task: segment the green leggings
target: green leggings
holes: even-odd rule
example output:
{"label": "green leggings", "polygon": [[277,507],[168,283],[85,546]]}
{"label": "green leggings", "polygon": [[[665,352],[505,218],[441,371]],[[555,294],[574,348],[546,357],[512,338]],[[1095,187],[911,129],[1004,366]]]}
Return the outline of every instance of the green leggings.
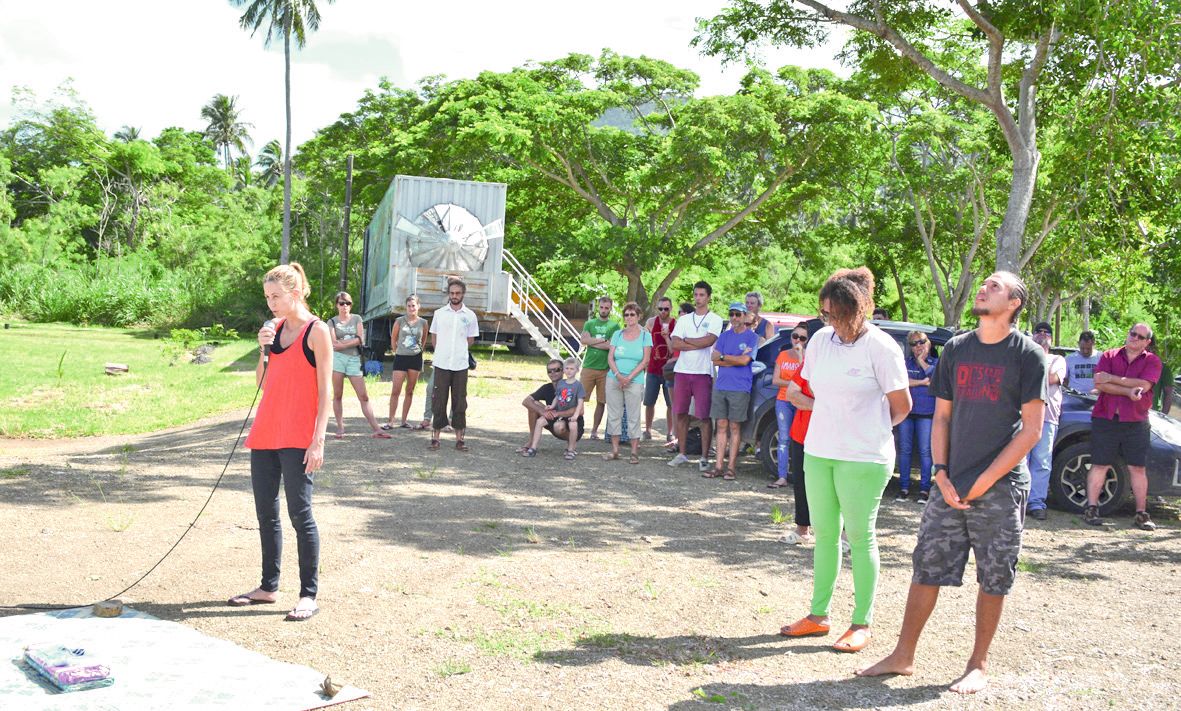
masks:
{"label": "green leggings", "polygon": [[890,468],[883,463],[841,461],[805,454],[804,461],[806,493],[815,537],[814,560],[814,580],[811,614],[827,617],[841,563],[840,535],[843,521],[849,543],[855,602],[852,624],[870,625],[879,569],[879,559],[875,532],[877,515],[883,491],[890,477]]}

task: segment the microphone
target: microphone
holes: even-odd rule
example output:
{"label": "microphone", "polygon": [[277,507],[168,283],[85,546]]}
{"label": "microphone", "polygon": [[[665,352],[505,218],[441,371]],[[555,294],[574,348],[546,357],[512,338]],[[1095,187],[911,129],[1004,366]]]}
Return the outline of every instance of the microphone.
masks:
{"label": "microphone", "polygon": [[[271,350],[271,343],[263,345],[263,358],[264,364],[268,363]],[[268,319],[263,325],[264,328],[270,327],[273,330],[275,326],[275,321],[272,319]]]}

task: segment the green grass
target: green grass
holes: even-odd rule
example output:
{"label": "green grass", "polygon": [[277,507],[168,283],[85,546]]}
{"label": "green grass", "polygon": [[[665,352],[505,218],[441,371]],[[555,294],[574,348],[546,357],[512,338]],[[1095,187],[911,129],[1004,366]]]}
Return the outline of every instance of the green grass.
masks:
{"label": "green grass", "polygon": [[[253,372],[256,342],[252,340],[233,341],[214,350],[211,364],[191,365],[183,358],[174,362],[177,350],[163,338],[156,340],[150,331],[55,324],[30,324],[17,322],[0,332],[0,359],[8,365],[0,373],[0,437],[50,438],[141,433],[179,425],[230,410],[240,410],[244,416],[255,390]],[[109,362],[128,364],[130,372],[115,376],[105,375],[104,365]]]}
{"label": "green grass", "polygon": [[465,661],[452,659],[446,661],[436,670],[439,676],[443,678],[469,673],[471,670],[471,665]]}

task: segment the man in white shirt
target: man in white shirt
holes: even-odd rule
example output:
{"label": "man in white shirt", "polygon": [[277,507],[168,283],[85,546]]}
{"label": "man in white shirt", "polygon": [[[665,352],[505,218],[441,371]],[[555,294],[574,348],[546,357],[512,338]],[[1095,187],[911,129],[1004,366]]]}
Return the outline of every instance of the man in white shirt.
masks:
{"label": "man in white shirt", "polygon": [[448,281],[448,305],[435,311],[430,326],[434,352],[433,367],[433,410],[432,437],[429,447],[432,451],[440,448],[439,438],[441,430],[448,425],[448,398],[452,400],[451,421],[456,437],[456,449],[460,451],[469,450],[464,440],[467,402],[466,397],[469,363],[469,348],[479,333],[477,318],[462,302],[466,293],[466,285],[461,279],[452,277]]}
{"label": "man in white shirt", "polygon": [[1095,366],[1099,363],[1100,354],[1094,351],[1095,339],[1093,331],[1087,330],[1080,333],[1078,344],[1079,351],[1065,356],[1067,378],[1063,381],[1067,387],[1082,393],[1089,393],[1095,389],[1093,377]]}
{"label": "man in white shirt", "polygon": [[671,349],[679,354],[674,368],[675,380],[673,391],[673,413],[677,421],[677,436],[680,451],[668,464],[673,467],[688,462],[686,447],[689,418],[680,416],[689,414],[692,401],[695,416],[701,420],[702,454],[698,468],[705,472],[709,467],[709,453],[712,436],[712,423],[709,416],[711,402],[713,366],[710,359],[711,350],[722,330],[722,319],[708,310],[713,288],[706,282],[701,280],[694,285],[693,295],[695,311],[677,320],[671,339]]}

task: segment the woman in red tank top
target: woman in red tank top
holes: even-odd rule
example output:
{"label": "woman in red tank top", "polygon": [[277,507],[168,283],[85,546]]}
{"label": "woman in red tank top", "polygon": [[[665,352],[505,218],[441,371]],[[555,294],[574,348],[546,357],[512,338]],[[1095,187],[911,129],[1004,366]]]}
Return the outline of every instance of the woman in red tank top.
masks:
{"label": "woman in red tank top", "polygon": [[[295,262],[272,269],[264,279],[264,294],[277,325],[264,324],[257,334],[261,352],[255,375],[264,393],[245,445],[251,452],[251,476],[262,551],[262,582],[258,588],[227,601],[234,606],[274,603],[277,599],[282,543],[282,524],[279,514],[279,486],[284,489],[289,517],[296,531],[301,585],[299,601],[285,619],[305,622],[317,613],[319,535],[311,510],[312,476],[323,465],[325,438],[331,404],[332,346],[328,327],[312,315],[305,300],[311,289],[301,266]],[[266,346],[271,346],[269,359],[263,354]]]}

